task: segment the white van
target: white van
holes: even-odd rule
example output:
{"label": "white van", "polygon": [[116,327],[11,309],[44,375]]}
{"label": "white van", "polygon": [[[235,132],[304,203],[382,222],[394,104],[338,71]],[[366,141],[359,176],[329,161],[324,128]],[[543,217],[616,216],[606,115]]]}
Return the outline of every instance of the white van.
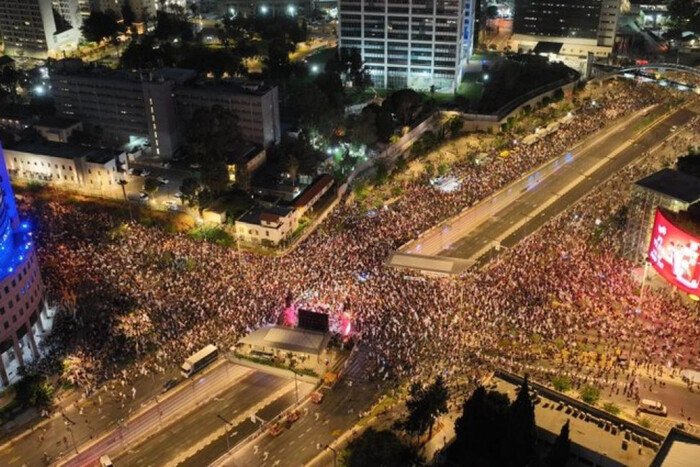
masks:
{"label": "white van", "polygon": [[648,399],[641,399],[637,407],[638,412],[639,411],[661,416],[667,416],[667,407],[659,401]]}
{"label": "white van", "polygon": [[114,467],[114,465],[108,455],[104,455],[99,458],[99,460],[101,467]]}

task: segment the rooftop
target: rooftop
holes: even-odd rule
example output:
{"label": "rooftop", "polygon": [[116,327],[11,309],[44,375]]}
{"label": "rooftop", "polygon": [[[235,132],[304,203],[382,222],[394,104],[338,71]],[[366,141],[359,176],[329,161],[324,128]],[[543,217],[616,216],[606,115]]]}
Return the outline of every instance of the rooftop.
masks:
{"label": "rooftop", "polygon": [[262,147],[258,145],[242,143],[226,153],[227,163],[230,165],[236,164],[245,163],[249,161],[258,155],[262,151]]}
{"label": "rooftop", "polygon": [[688,204],[692,204],[700,200],[700,179],[695,177],[669,168],[665,168],[634,183],[638,186],[657,193]]}
{"label": "rooftop", "polygon": [[219,80],[217,81],[210,79],[201,79],[189,85],[181,88],[177,91],[181,92],[190,90],[206,92],[207,93],[219,93],[246,94],[248,95],[263,96],[273,88],[262,82],[245,81],[238,79]]}
{"label": "rooftop", "polygon": [[293,208],[276,206],[271,208],[254,207],[240,217],[237,221],[249,224],[261,225],[261,220],[270,220],[273,215],[275,218],[284,217],[294,210]]}
{"label": "rooftop", "polygon": [[305,206],[322,191],[334,183],[334,178],[330,175],[324,174],[320,176],[310,185],[294,200],[293,205],[296,208]]}
{"label": "rooftop", "polygon": [[13,145],[7,149],[34,154],[68,159],[72,159],[85,157],[86,161],[103,164],[113,159],[121,153],[121,151],[106,149],[82,146],[65,143],[51,142],[32,140],[30,141],[21,141]]}
{"label": "rooftop", "polygon": [[700,459],[700,438],[674,427],[669,433],[651,464],[651,467],[683,467],[693,465]]}
{"label": "rooftop", "polygon": [[278,349],[285,351],[300,352],[316,355],[321,354],[327,345],[330,339],[330,334],[298,328],[292,328],[274,325],[272,326],[265,326],[258,329],[241,339],[238,343],[260,347],[266,347]]}
{"label": "rooftop", "polygon": [[81,123],[79,120],[65,118],[53,116],[49,116],[41,119],[34,124],[35,127],[53,128],[60,129],[69,129],[74,126]]}

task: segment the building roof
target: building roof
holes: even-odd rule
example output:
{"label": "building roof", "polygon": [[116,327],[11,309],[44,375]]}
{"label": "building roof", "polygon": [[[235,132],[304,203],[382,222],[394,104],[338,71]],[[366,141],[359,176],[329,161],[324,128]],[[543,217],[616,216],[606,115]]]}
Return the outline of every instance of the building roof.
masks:
{"label": "building roof", "polygon": [[559,42],[539,41],[535,47],[533,51],[537,54],[543,53],[554,54],[559,54],[563,46],[563,44]]}
{"label": "building roof", "polygon": [[331,186],[334,182],[334,178],[328,174],[324,174],[320,176],[310,185],[294,200],[293,205],[296,208],[300,208],[309,204],[313,198],[314,198],[321,192]]}
{"label": "building roof", "polygon": [[444,275],[456,275],[461,273],[474,263],[458,258],[429,256],[403,253],[396,251],[392,254],[387,263],[390,266],[401,268],[412,269],[435,274]]}
{"label": "building roof", "polygon": [[244,81],[237,79],[219,80],[205,79],[201,79],[191,84],[178,88],[175,93],[185,93],[193,91],[197,91],[216,94],[245,94],[249,95],[262,96],[268,93],[273,88],[262,82]]}
{"label": "building roof", "polygon": [[237,221],[240,222],[251,224],[261,225],[261,220],[270,221],[272,218],[274,222],[280,217],[285,217],[295,209],[288,207],[274,206],[269,208],[254,207],[241,216]]}
{"label": "building roof", "polygon": [[55,157],[67,159],[73,159],[85,157],[86,161],[103,164],[113,159],[121,153],[121,151],[75,145],[67,143],[63,143],[31,140],[29,141],[25,140],[17,143],[6,149],[39,155]]}
{"label": "building roof", "polygon": [[228,165],[240,164],[244,164],[248,162],[259,154],[263,150],[261,146],[253,144],[242,143],[231,150],[227,152],[226,156]]}
{"label": "building roof", "polygon": [[700,459],[700,438],[674,427],[665,439],[651,464],[651,467],[683,467],[693,465]]}
{"label": "building roof", "polygon": [[657,193],[683,202],[688,204],[692,204],[700,200],[700,179],[696,177],[671,169],[665,168],[634,183],[638,186]]}
{"label": "building roof", "polygon": [[82,123],[78,120],[72,119],[59,117],[55,116],[49,116],[41,119],[32,125],[38,127],[58,129],[63,129],[61,130],[69,129],[76,125]]}
{"label": "building roof", "polygon": [[330,333],[325,333],[303,329],[286,327],[273,325],[274,326],[265,326],[258,329],[241,339],[238,343],[260,347],[267,347],[285,351],[300,352],[316,355],[321,354],[327,345],[330,339]]}

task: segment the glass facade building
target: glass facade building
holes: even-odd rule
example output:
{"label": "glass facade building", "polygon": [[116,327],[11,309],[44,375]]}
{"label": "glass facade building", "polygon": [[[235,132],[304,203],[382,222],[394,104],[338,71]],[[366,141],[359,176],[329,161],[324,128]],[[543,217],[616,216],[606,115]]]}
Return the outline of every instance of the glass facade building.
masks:
{"label": "glass facade building", "polygon": [[471,50],[474,0],[339,0],[339,43],[341,48],[359,49],[366,68],[375,86],[382,88],[410,88],[418,90],[429,90],[433,85],[438,92],[453,92],[460,81],[462,70],[462,60]]}
{"label": "glass facade building", "polygon": [[51,329],[53,318],[53,312],[49,310],[44,299],[44,289],[39,268],[31,226],[27,221],[20,221],[4,157],[0,153],[0,387],[5,387],[19,379],[20,368],[41,356],[41,340]]}

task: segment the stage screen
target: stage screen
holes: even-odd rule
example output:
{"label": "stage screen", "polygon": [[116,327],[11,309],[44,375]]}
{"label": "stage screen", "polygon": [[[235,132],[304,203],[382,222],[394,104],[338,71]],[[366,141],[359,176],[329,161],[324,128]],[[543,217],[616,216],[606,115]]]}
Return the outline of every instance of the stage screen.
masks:
{"label": "stage screen", "polygon": [[301,309],[298,312],[298,327],[309,330],[323,332],[329,332],[329,318],[328,314],[315,312],[309,310]]}
{"label": "stage screen", "polygon": [[657,209],[648,255],[650,262],[659,274],[670,283],[684,291],[694,295],[700,294],[699,286],[700,280],[700,265],[698,264],[700,256],[700,239],[689,234],[672,224],[670,220],[665,217],[661,211]]}

